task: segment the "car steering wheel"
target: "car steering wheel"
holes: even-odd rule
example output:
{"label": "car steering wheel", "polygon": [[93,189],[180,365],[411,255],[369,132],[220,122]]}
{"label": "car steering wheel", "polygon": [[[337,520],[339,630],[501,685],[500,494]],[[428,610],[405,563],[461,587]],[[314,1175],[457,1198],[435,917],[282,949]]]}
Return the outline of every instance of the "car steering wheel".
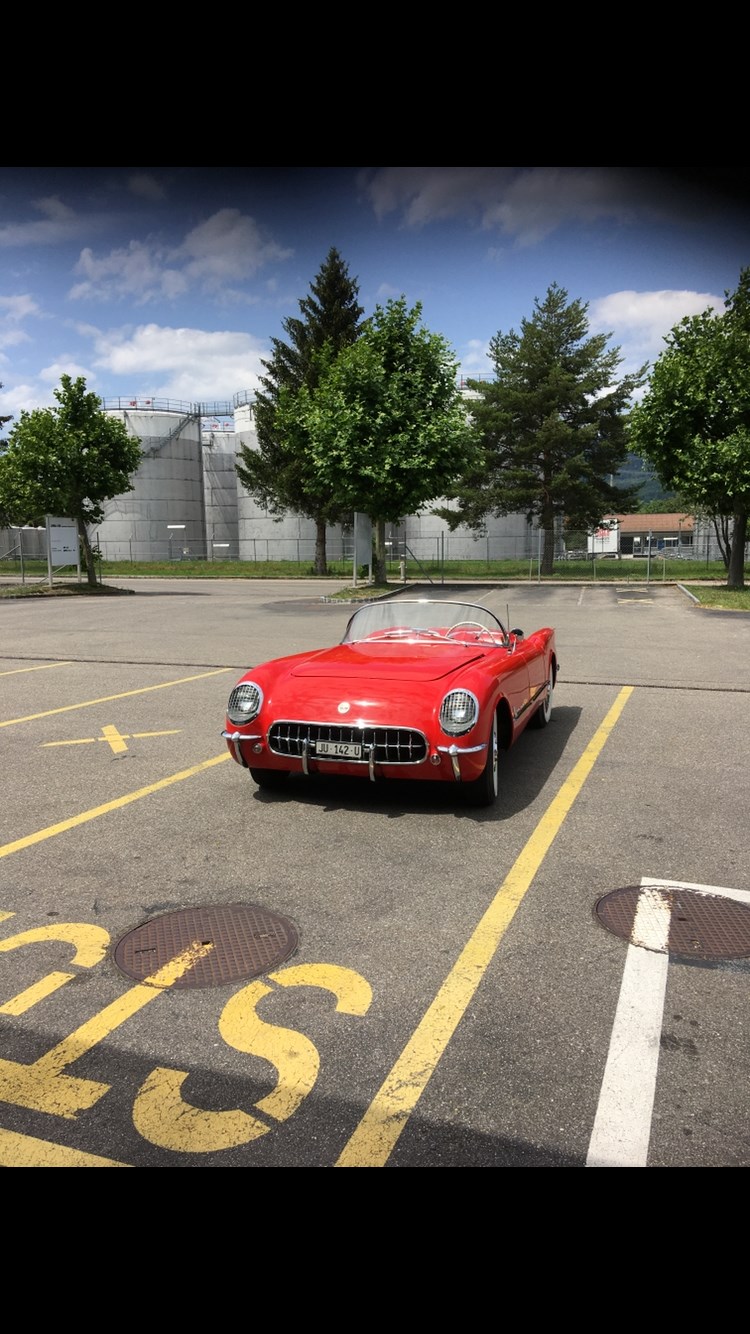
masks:
{"label": "car steering wheel", "polygon": [[457,622],[446,631],[446,638],[452,638],[453,632],[462,628],[472,628],[480,630],[484,634],[494,639],[493,632],[486,626],[478,622],[471,620]]}

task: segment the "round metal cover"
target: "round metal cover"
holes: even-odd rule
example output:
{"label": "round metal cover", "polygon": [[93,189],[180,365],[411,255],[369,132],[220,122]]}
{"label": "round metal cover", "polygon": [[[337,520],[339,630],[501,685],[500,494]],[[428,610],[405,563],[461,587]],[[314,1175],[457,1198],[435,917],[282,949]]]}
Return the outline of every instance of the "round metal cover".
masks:
{"label": "round metal cover", "polygon": [[633,944],[649,950],[674,956],[707,960],[738,959],[750,956],[750,907],[728,896],[665,884],[627,886],[605,895],[596,902],[594,912],[596,918],[605,929]]}
{"label": "round metal cover", "polygon": [[291,920],[252,904],[232,904],[174,911],[152,919],[125,934],[116,944],[113,955],[117,967],[128,976],[140,982],[148,981],[151,985],[178,988],[205,988],[257,977],[286,961],[297,949],[299,936]]}

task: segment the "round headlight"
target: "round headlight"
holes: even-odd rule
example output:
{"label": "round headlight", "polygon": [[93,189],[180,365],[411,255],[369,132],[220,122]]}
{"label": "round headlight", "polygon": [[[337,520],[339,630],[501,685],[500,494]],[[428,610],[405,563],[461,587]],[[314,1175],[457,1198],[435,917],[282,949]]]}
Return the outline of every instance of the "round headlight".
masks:
{"label": "round headlight", "polygon": [[230,695],[227,708],[227,715],[230,721],[236,725],[246,724],[256,718],[262,708],[263,696],[261,689],[254,682],[242,682],[233,689]]}
{"label": "round headlight", "polygon": [[461,735],[469,731],[475,724],[479,715],[479,707],[477,698],[470,692],[462,690],[453,690],[446,695],[441,705],[439,716],[440,724],[444,732],[453,736]]}

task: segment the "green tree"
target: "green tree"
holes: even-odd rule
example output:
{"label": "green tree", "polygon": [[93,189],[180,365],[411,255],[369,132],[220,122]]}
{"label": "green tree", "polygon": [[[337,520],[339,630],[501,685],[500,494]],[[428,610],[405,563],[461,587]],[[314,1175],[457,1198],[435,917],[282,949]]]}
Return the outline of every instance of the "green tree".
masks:
{"label": "green tree", "polygon": [[520,333],[495,334],[489,345],[496,376],[492,381],[468,381],[474,399],[468,405],[482,442],[482,458],[478,467],[461,479],[450,495],[456,507],[438,510],[452,530],[462,524],[480,531],[487,515],[525,514],[530,524],[535,520],[544,533],[542,573],[553,573],[555,521],[572,531],[596,527],[605,514],[629,512],[635,507],[638,488],[615,486],[615,476],[627,457],[625,414],[633,394],[645,379],[646,367],[618,379],[619,348],[606,349],[610,334],[588,335],[588,306],[577,300],[568,303],[568,293],[553,282],[542,302],[536,299],[533,318],[522,320]]}
{"label": "green tree", "polygon": [[[9,515],[5,512],[2,506],[2,502],[0,499],[0,528],[11,526],[12,522]],[[12,420],[12,415],[4,416],[0,416],[0,429],[2,429],[8,422]],[[0,458],[7,446],[7,441],[0,440]],[[3,388],[2,382],[0,382],[0,389]]]}
{"label": "green tree", "polygon": [[326,527],[349,516],[336,495],[318,485],[317,473],[309,466],[308,443],[303,432],[286,433],[279,418],[280,401],[304,388],[313,391],[321,374],[339,352],[353,344],[359,335],[364,308],[358,304],[358,287],[337,249],[332,247],[310,289],[310,294],[299,302],[301,318],[289,318],[281,323],[290,341],[272,340],[273,356],[262,364],[267,372],[255,397],[254,417],[259,447],[241,446],[236,469],[238,476],[247,493],[279,520],[289,511],[306,516],[316,523],[315,573],[324,575],[327,570]]}
{"label": "green tree", "polygon": [[[12,415],[8,415],[6,416],[0,415],[0,429],[2,429],[8,422],[12,420]],[[4,442],[0,442],[0,451],[2,451],[3,446]],[[0,382],[0,389],[4,388],[2,382]]]}
{"label": "green tree", "polygon": [[76,520],[89,585],[97,585],[96,570],[87,525],[101,522],[104,514],[102,502],[133,489],[131,478],[141,458],[140,440],[128,434],[125,423],[102,412],[99,397],[85,389],[85,379],[62,375],[60,388],[53,391],[59,407],[22,412],[17,423],[12,427],[0,459],[0,508],[14,524],[39,523],[47,513]]}
{"label": "green tree", "polygon": [[683,513],[686,518],[692,512],[680,503],[679,497],[671,496],[639,503],[636,512],[640,514],[672,514]]}
{"label": "green tree", "polygon": [[727,588],[744,589],[744,566],[750,506],[750,268],[744,268],[735,293],[725,292],[725,312],[718,315],[711,309],[681,321],[665,339],[666,347],[653,368],[647,393],[630,416],[630,436],[634,448],[653,463],[664,485],[677,488],[686,503],[712,516],[718,529],[728,532],[728,519],[732,520],[731,537],[723,551],[728,573]]}
{"label": "green tree", "polygon": [[457,382],[458,367],[444,338],[421,327],[421,303],[409,310],[403,297],[378,307],[357,341],[322,368],[317,387],[286,399],[282,408],[286,431],[306,440],[321,490],[335,495],[350,510],[367,514],[373,522],[375,552],[373,570],[376,582],[386,582],[385,523],[394,522],[446,493],[446,489],[471,462],[475,451],[474,435]]}

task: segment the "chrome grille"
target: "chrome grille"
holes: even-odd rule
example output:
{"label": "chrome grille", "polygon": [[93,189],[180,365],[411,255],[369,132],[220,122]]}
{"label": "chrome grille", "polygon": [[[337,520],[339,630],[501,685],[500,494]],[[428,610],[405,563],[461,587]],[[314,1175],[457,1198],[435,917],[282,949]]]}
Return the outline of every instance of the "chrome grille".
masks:
{"label": "chrome grille", "polygon": [[[420,731],[400,728],[343,726],[338,724],[305,723],[290,721],[281,721],[273,724],[268,735],[268,744],[273,753],[283,756],[301,757],[306,743],[311,757],[315,758],[314,746],[317,741],[350,743],[362,745],[362,758],[345,762],[368,764],[372,756],[375,764],[413,765],[423,762],[427,755],[427,740]],[[321,763],[334,757],[318,756]]]}

